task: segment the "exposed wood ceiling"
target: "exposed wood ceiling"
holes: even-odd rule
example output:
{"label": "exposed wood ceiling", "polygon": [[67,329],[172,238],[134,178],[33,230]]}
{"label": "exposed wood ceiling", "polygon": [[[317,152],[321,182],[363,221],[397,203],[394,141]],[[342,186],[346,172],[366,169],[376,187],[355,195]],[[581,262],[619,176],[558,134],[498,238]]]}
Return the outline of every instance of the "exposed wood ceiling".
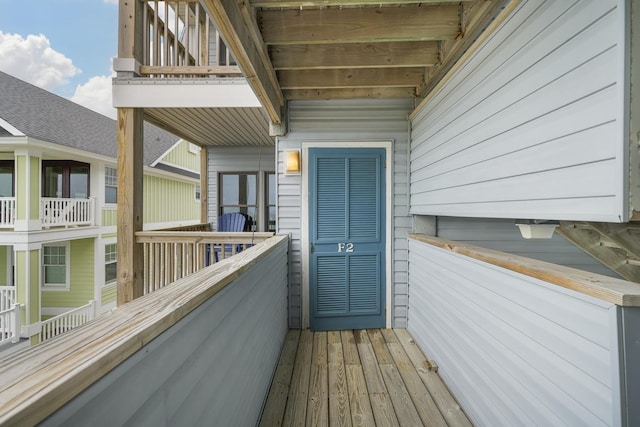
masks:
{"label": "exposed wood ceiling", "polygon": [[376,97],[424,97],[510,0],[431,1],[399,0],[249,0],[241,2],[234,0],[204,0],[227,44],[234,53],[240,67],[263,104],[272,123],[281,123],[284,101],[291,99]]}

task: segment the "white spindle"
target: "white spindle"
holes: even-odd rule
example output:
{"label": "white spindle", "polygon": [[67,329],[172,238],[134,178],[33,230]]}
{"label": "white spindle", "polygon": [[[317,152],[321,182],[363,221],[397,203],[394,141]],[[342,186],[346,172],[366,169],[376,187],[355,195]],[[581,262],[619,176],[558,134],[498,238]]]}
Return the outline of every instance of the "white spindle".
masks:
{"label": "white spindle", "polygon": [[41,323],[41,340],[44,341],[58,335],[80,326],[95,318],[96,312],[96,301],[92,300],[87,304],[46,320]]}

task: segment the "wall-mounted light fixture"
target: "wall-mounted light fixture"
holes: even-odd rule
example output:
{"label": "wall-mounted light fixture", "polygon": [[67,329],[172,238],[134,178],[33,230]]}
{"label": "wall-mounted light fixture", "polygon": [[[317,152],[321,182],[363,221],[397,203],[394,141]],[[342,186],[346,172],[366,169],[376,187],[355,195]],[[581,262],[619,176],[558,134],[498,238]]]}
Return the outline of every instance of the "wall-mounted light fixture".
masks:
{"label": "wall-mounted light fixture", "polygon": [[301,167],[300,150],[287,150],[284,152],[285,156],[285,175],[300,175],[301,171]]}
{"label": "wall-mounted light fixture", "polygon": [[559,221],[535,220],[516,220],[515,225],[518,227],[523,238],[528,239],[551,239],[555,230],[559,225]]}

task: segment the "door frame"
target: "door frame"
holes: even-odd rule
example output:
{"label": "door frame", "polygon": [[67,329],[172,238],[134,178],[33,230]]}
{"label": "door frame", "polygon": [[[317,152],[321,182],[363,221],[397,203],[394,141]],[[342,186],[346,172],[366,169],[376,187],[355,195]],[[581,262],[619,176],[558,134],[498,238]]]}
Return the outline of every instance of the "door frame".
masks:
{"label": "door frame", "polygon": [[301,312],[303,329],[309,328],[310,322],[310,277],[309,228],[310,224],[309,217],[309,203],[307,195],[309,190],[309,170],[308,166],[310,148],[381,148],[385,149],[385,159],[386,163],[385,174],[385,209],[386,215],[385,234],[386,238],[385,245],[385,313],[385,324],[387,328],[391,328],[392,310],[392,269],[392,234],[393,214],[392,210],[393,202],[393,140],[373,141],[337,141],[303,141],[301,145],[302,167],[301,202]]}

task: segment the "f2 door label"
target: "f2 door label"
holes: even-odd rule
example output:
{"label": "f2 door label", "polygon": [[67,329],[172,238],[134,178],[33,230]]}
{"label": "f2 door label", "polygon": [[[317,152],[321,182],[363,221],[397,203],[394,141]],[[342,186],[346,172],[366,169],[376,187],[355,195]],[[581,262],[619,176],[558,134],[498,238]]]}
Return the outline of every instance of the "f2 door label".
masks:
{"label": "f2 door label", "polygon": [[338,251],[339,253],[345,251],[343,252],[351,253],[349,252],[354,252],[354,244],[352,243],[338,243]]}

